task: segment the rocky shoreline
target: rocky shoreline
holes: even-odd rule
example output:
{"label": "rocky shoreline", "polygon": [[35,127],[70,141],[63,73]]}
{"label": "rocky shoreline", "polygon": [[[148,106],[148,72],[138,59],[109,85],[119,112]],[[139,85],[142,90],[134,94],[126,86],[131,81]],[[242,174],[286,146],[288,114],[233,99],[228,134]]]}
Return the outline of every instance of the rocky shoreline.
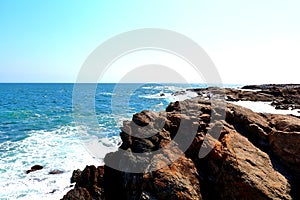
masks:
{"label": "rocky shoreline", "polygon": [[[275,107],[275,109],[281,109],[285,110],[292,109],[300,109],[300,84],[267,84],[263,85],[247,85],[242,87],[238,89],[230,88],[225,88],[224,91],[226,101],[254,101],[271,102],[271,105]],[[203,96],[204,97],[208,96],[213,88],[200,88],[198,89],[187,89],[190,91],[197,92],[199,96]]]}
{"label": "rocky shoreline", "polygon": [[[205,100],[211,96],[211,89],[191,89],[199,94],[197,98],[172,103],[163,111],[159,112],[145,111],[133,115],[132,120],[124,122],[120,133],[122,144],[117,152],[107,154],[105,158],[105,166],[87,166],[83,171],[75,169],[70,182],[76,183],[75,188],[70,191],[61,199],[65,200],[76,199],[94,199],[98,200],[123,199],[206,199],[300,199],[300,118],[295,116],[263,113],[256,113],[246,108],[228,103],[223,108],[221,104],[215,104],[211,99]],[[279,108],[299,109],[300,103],[300,85],[263,85],[261,86],[246,86],[240,89],[225,89],[225,97],[227,101],[247,100],[256,101],[269,101]],[[132,167],[132,162],[145,171],[139,173],[127,172],[114,169],[112,165]],[[203,146],[212,150],[203,157],[199,156],[199,152]],[[181,134],[180,142],[171,143]],[[214,130],[220,133],[214,136]],[[184,149],[185,144],[189,144],[187,149]],[[138,166],[139,160],[143,165]],[[158,152],[152,156],[151,152]],[[192,134],[192,140],[188,141]]]}

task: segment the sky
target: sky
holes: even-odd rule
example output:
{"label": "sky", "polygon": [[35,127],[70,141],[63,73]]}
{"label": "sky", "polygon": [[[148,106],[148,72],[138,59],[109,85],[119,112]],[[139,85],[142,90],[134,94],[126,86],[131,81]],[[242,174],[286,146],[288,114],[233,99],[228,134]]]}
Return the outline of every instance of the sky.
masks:
{"label": "sky", "polygon": [[[299,83],[300,53],[300,0],[254,0],[250,1],[240,0],[212,0],[208,1],[196,0],[183,1],[179,0],[155,0],[99,1],[47,0],[43,1],[37,0],[12,0],[8,1],[4,0],[0,2],[0,82],[76,82],[79,71],[88,57],[99,45],[118,34],[136,29],[151,28],[168,29],[184,35],[194,41],[201,46],[213,61],[224,83],[252,84],[271,83]],[[108,82],[118,82],[124,74],[112,68],[102,81]],[[168,66],[176,68],[186,76],[192,77],[192,69],[182,70],[189,67],[179,66],[177,61],[173,66]],[[168,60],[173,59],[163,53],[155,56],[162,57],[164,65],[173,65]],[[141,55],[131,56],[131,63],[134,59],[141,60]],[[144,57],[148,57],[147,61],[151,63],[150,54],[145,53]],[[198,82],[204,81],[196,78],[191,78],[191,81]],[[118,62],[124,64],[124,70],[126,66],[123,60]]]}

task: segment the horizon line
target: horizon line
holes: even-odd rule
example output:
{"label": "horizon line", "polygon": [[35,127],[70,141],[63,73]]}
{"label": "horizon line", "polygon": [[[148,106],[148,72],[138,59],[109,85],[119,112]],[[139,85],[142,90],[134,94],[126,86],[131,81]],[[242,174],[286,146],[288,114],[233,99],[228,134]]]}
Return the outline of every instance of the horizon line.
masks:
{"label": "horizon line", "polygon": [[214,83],[196,82],[187,83],[183,82],[0,82],[0,84],[27,84],[25,83],[32,84],[59,84],[57,83],[66,84],[75,84],[79,83],[88,84],[96,84],[94,83],[101,84],[116,84],[120,83],[129,84],[153,84],[157,83],[168,84],[231,84],[250,85],[248,84],[255,85],[274,84],[300,84],[300,82],[298,83],[288,82],[290,83],[276,83],[272,82],[266,83],[229,83]]}

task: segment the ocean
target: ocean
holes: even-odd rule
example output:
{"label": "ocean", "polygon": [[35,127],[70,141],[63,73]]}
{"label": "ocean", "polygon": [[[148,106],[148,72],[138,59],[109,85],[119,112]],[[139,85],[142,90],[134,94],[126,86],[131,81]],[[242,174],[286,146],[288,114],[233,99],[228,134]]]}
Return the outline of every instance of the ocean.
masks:
{"label": "ocean", "polygon": [[[121,84],[122,88],[121,95],[130,96],[129,101],[121,101],[117,103],[118,107],[122,108],[122,112],[114,112],[112,104],[116,86],[120,84],[98,84],[95,94],[95,106],[96,116],[99,123],[99,129],[101,137],[98,142],[104,147],[102,153],[103,157],[97,158],[90,154],[83,144],[82,137],[79,136],[78,129],[73,117],[72,102],[73,84],[8,84],[2,83],[0,89],[0,199],[60,199],[69,190],[73,187],[70,183],[71,174],[74,169],[82,169],[87,165],[98,165],[103,164],[103,158],[107,152],[115,151],[120,143],[119,135],[121,126],[123,121],[131,118],[134,113],[144,110],[152,110],[157,111],[164,110],[170,102],[195,96],[196,94],[191,92],[177,96],[172,95],[186,88],[201,87],[206,87],[206,84],[194,84],[190,85],[184,84]],[[45,167],[41,170],[26,174],[26,171],[36,164],[44,166]],[[64,172],[61,174],[48,174],[53,170],[59,170]]]}

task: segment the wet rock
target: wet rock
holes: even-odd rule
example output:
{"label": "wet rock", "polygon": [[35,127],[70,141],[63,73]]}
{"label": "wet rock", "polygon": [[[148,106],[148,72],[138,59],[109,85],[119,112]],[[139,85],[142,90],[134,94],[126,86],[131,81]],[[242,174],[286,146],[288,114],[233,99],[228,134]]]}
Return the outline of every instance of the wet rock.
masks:
{"label": "wet rock", "polygon": [[51,194],[56,193],[54,192],[58,191],[58,189],[54,189],[50,192],[49,193]]}
{"label": "wet rock", "polygon": [[76,188],[71,190],[65,195],[64,196],[62,199],[63,200],[92,200],[92,198],[89,193],[87,189],[85,188],[78,187],[80,188]]}
{"label": "wet rock", "polygon": [[79,181],[79,179],[81,175],[82,171],[80,169],[76,169],[78,170],[74,170],[72,173],[72,176],[70,180],[71,183],[75,183],[75,182]]}
{"label": "wet rock", "polygon": [[93,199],[103,199],[104,197],[104,172],[104,167],[102,166],[96,167],[92,165],[93,166],[86,166],[86,167],[82,172],[80,176],[77,180],[75,187],[78,188],[78,187],[82,187],[86,188]]}
{"label": "wet rock", "polygon": [[35,171],[43,169],[44,167],[40,165],[35,165],[31,167],[32,168],[28,170],[27,169],[26,174],[28,174]]}
{"label": "wet rock", "polygon": [[61,174],[65,172],[61,170],[52,170],[48,173],[53,175],[57,174]]}
{"label": "wet rock", "polygon": [[93,166],[86,166],[84,170],[82,171],[78,169],[73,171],[72,177],[71,179],[71,183],[76,182],[75,187],[75,188],[69,191],[63,198],[63,200],[74,199],[87,199],[100,200],[105,199],[104,194],[104,166],[102,166],[96,167],[92,165]]}

